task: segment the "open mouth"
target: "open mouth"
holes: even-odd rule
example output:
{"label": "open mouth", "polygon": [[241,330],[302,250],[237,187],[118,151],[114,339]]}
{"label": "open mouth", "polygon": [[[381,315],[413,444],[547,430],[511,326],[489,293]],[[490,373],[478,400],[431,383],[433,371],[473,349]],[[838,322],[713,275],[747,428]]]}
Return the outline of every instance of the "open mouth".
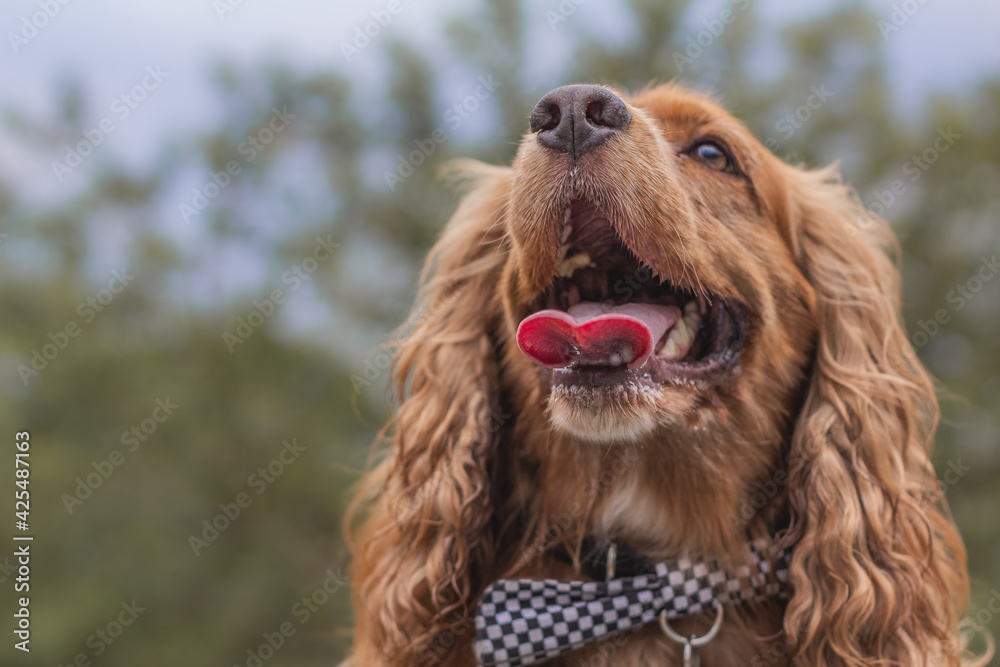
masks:
{"label": "open mouth", "polygon": [[592,204],[578,200],[570,205],[558,255],[558,276],[530,307],[531,313],[521,321],[517,334],[517,345],[533,362],[552,371],[554,381],[560,384],[600,386],[634,380],[654,385],[707,383],[713,381],[735,366],[740,354],[747,318],[746,309],[739,303],[673,283],[657,275],[624,244],[604,215]]}

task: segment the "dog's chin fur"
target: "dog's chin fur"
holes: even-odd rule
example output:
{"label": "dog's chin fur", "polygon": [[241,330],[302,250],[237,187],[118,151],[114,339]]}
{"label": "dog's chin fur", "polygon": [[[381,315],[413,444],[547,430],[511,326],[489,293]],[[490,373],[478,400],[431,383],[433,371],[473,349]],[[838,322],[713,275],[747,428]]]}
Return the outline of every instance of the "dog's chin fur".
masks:
{"label": "dog's chin fur", "polygon": [[640,442],[658,428],[658,402],[663,390],[638,383],[624,383],[595,388],[573,385],[557,385],[553,387],[547,404],[552,425],[557,430],[584,442],[607,444]]}
{"label": "dog's chin fur", "polygon": [[[929,458],[939,412],[934,390],[901,325],[899,273],[891,258],[894,238],[887,222],[871,215],[831,169],[809,171],[780,162],[725,110],[700,95],[666,84],[625,97],[631,124],[576,162],[526,134],[511,168],[462,164],[468,190],[429,256],[411,330],[401,333],[391,386],[400,403],[378,439],[388,452],[361,484],[346,520],[353,553],[352,593],[356,619],[354,665],[473,665],[474,613],[483,588],[501,578],[581,579],[579,563],[565,563],[587,536],[624,543],[655,559],[699,555],[738,567],[746,560],[748,538],[774,539],[790,550],[787,599],[771,599],[755,607],[727,606],[722,632],[700,652],[706,667],[767,663],[800,667],[865,667],[876,664],[959,667],[958,628],[970,592],[963,547]],[[587,234],[618,254],[591,255],[606,286],[637,262],[657,281],[636,299],[706,298],[716,305],[686,357],[648,360],[643,383],[629,384],[629,373],[587,370],[562,384],[522,353],[515,340],[519,324],[550,299],[569,294],[561,271],[574,210]],[[615,665],[681,664],[680,651],[653,624],[615,648]],[[727,148],[730,169],[706,160],[696,149],[707,140]],[[677,632],[702,634],[712,622],[708,615],[678,619]],[[585,647],[556,665],[600,660],[599,647]]]}

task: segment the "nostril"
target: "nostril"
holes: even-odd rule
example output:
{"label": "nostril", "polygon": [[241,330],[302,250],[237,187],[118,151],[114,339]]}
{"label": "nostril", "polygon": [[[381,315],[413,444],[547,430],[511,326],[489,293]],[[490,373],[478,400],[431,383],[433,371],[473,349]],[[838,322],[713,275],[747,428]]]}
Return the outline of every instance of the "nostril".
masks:
{"label": "nostril", "polygon": [[609,128],[615,130],[623,130],[630,124],[631,117],[622,101],[611,94],[604,94],[600,98],[590,101],[586,108],[586,119],[596,126]]}
{"label": "nostril", "polygon": [[547,110],[548,118],[546,122],[541,126],[540,130],[550,130],[556,128],[561,121],[561,117],[562,115],[559,106],[554,104],[549,106]]}
{"label": "nostril", "polygon": [[587,120],[596,125],[608,126],[608,123],[604,122],[604,102],[599,100],[595,100],[587,105]]}
{"label": "nostril", "polygon": [[605,125],[601,120],[601,116],[604,112],[604,103],[597,100],[595,100],[587,105],[587,120],[588,120],[595,125]]}
{"label": "nostril", "polygon": [[544,99],[535,108],[532,112],[530,119],[530,131],[534,133],[556,129],[559,125],[562,119],[562,113],[558,103],[545,103]]}

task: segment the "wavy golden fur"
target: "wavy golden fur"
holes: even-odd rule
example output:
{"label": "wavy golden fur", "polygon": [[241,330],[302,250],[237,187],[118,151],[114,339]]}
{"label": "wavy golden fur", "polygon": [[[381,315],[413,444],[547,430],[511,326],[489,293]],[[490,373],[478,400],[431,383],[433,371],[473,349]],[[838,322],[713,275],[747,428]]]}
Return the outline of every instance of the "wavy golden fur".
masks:
{"label": "wavy golden fur", "polygon": [[[361,484],[347,523],[354,559],[355,641],[352,665],[472,665],[473,617],[481,589],[498,578],[581,578],[578,568],[552,556],[557,545],[576,553],[584,535],[614,539],[657,559],[695,553],[733,562],[743,559],[748,536],[770,535],[791,549],[790,599],[728,609],[722,633],[701,651],[702,665],[956,666],[964,659],[957,626],[969,599],[965,553],[929,459],[939,411],[932,384],[902,329],[895,240],[887,224],[864,209],[832,168],[810,171],[780,162],[719,105],[672,84],[624,96],[632,124],[575,165],[526,134],[511,169],[464,163],[466,194],[427,260],[420,296],[393,366],[393,387],[400,404],[381,435],[384,457]],[[518,350],[513,333],[556,274],[561,227],[571,203],[582,198],[601,208],[620,241],[659,278],[745,308],[739,363],[721,376],[636,390],[633,385],[586,399],[555,388],[552,377]],[[652,625],[612,649],[607,665],[680,665],[680,649]],[[732,170],[714,171],[690,152],[707,137],[730,153]],[[588,647],[550,664],[597,664],[598,647]],[[681,633],[703,633],[713,618],[705,614],[675,624]],[[767,505],[747,500],[768,495]]]}

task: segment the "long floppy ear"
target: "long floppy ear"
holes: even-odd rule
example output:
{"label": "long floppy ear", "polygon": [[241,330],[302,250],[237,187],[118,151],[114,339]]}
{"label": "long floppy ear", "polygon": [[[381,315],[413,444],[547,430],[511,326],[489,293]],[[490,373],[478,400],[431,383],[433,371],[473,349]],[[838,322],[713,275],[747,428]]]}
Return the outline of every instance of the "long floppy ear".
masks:
{"label": "long floppy ear", "polygon": [[494,547],[490,524],[492,508],[489,467],[503,423],[499,406],[497,334],[503,313],[496,287],[507,250],[501,220],[508,178],[506,170],[478,165],[475,182],[430,253],[422,275],[420,292],[411,318],[403,330],[394,362],[392,388],[401,403],[379,438],[389,444],[388,455],[364,481],[348,513],[348,536],[354,554],[353,591],[356,623],[355,664],[436,664],[440,655],[457,643],[470,643],[474,634],[469,607],[480,591],[482,572],[491,567]]}
{"label": "long floppy ear", "polygon": [[790,198],[790,235],[802,271],[816,292],[818,334],[813,372],[792,439],[789,467],[789,495],[793,522],[786,539],[793,547],[790,575],[795,592],[785,615],[785,630],[797,665],[862,667],[876,664],[952,666],[961,664],[957,618],[967,608],[969,587],[963,543],[951,519],[929,457],[939,413],[933,386],[909,342],[901,323],[899,274],[890,254],[896,255],[895,239],[886,221],[867,213],[833,169],[809,172],[788,167],[786,177]]}

